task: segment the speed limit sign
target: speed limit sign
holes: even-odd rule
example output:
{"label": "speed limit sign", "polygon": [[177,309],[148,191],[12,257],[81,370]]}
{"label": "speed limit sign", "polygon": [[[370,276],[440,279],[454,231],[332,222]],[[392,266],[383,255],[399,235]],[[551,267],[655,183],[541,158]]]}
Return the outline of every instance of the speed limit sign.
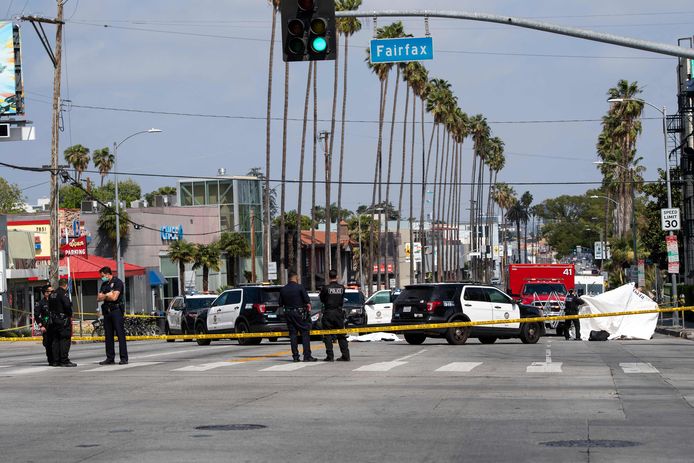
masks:
{"label": "speed limit sign", "polygon": [[678,208],[665,208],[661,210],[661,226],[662,230],[667,231],[673,231],[680,230],[680,212]]}

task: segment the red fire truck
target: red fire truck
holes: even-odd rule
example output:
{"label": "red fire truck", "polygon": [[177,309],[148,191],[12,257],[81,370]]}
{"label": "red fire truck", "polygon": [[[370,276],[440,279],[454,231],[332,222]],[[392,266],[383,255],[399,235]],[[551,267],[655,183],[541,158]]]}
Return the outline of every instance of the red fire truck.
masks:
{"label": "red fire truck", "polygon": [[[565,297],[569,289],[573,289],[575,285],[575,268],[573,264],[510,264],[508,270],[508,282],[507,286],[509,294],[523,304],[531,305],[542,308],[546,316],[560,316],[564,314],[564,305]],[[564,322],[553,321],[546,324],[546,328],[556,329],[558,335],[563,334]]]}

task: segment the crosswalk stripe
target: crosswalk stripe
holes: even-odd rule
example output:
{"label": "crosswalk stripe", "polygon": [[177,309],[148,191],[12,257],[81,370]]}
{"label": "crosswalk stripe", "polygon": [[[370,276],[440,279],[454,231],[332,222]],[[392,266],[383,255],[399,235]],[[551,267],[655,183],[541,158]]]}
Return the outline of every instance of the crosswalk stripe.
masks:
{"label": "crosswalk stripe", "polygon": [[260,371],[285,372],[294,371],[305,367],[312,366],[317,366],[325,363],[311,362],[313,363],[305,362],[307,363],[292,363],[273,366],[259,370]]}
{"label": "crosswalk stripe", "polygon": [[110,372],[119,371],[132,368],[155,365],[163,362],[137,362],[135,363],[131,363],[124,365],[117,365],[119,364],[111,365],[106,365],[91,369],[87,370],[83,370],[83,372],[99,372],[103,371],[106,372]]}
{"label": "crosswalk stripe", "polygon": [[198,372],[207,371],[218,368],[231,366],[235,365],[239,365],[239,363],[228,362],[226,361],[219,362],[207,363],[205,364],[188,366],[171,370],[172,371],[194,372]]}
{"label": "crosswalk stripe", "polygon": [[562,362],[534,362],[525,369],[527,373],[562,373]]}
{"label": "crosswalk stripe", "polygon": [[352,371],[384,372],[400,366],[407,364],[409,362],[401,361],[392,361],[388,362],[381,362],[365,365]]}
{"label": "crosswalk stripe", "polygon": [[624,373],[628,374],[643,373],[659,373],[659,371],[649,363],[620,363],[619,365],[622,369]]}
{"label": "crosswalk stripe", "polygon": [[454,362],[443,366],[435,370],[437,372],[469,372],[478,366],[483,364],[480,362]]}
{"label": "crosswalk stripe", "polygon": [[28,367],[22,368],[15,370],[4,370],[1,375],[21,375],[26,374],[37,373],[49,370],[55,369],[59,369],[59,368],[48,366],[37,366],[33,367]]}

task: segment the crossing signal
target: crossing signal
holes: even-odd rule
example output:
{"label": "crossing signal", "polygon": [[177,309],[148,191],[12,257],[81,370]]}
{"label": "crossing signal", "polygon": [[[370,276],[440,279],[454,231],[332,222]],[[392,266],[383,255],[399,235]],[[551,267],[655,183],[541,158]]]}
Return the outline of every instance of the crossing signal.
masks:
{"label": "crossing signal", "polygon": [[285,62],[300,61],[329,60],[336,60],[336,36],[335,5],[334,0],[282,0],[281,5],[282,40],[283,46],[283,58]]}

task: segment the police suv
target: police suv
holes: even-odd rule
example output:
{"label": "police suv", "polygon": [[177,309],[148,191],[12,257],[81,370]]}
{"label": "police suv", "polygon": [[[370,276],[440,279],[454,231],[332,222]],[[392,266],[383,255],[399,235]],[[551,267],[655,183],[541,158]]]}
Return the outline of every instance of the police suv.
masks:
{"label": "police suv", "polygon": [[[286,320],[279,307],[279,295],[281,286],[258,285],[251,285],[227,290],[218,296],[209,308],[201,310],[196,320],[195,329],[195,334],[221,334],[278,332],[287,330]],[[241,345],[260,344],[262,337],[255,338],[239,338],[238,341]],[[211,344],[211,339],[196,339],[198,345],[207,345]]]}
{"label": "police suv", "polygon": [[[194,328],[198,313],[202,310],[210,306],[217,297],[216,295],[202,294],[196,295],[179,296],[174,298],[169,305],[166,311],[166,319],[165,332],[167,335],[174,334],[183,334],[185,335],[194,333]],[[175,342],[171,338],[168,342]]]}
{"label": "police suv", "polygon": [[[462,283],[419,284],[406,286],[394,303],[392,322],[397,325],[415,325],[439,323],[472,321],[509,320],[543,316],[542,309],[517,303],[508,295],[491,285],[470,282]],[[420,331],[404,331],[404,337],[409,344],[422,344],[427,337],[444,337],[449,344],[459,345],[465,343],[469,337],[478,338],[482,344],[493,344],[497,339],[520,338],[523,343],[535,344],[545,332],[544,323],[535,322],[523,323],[515,322],[497,324],[443,329],[428,329]]]}

